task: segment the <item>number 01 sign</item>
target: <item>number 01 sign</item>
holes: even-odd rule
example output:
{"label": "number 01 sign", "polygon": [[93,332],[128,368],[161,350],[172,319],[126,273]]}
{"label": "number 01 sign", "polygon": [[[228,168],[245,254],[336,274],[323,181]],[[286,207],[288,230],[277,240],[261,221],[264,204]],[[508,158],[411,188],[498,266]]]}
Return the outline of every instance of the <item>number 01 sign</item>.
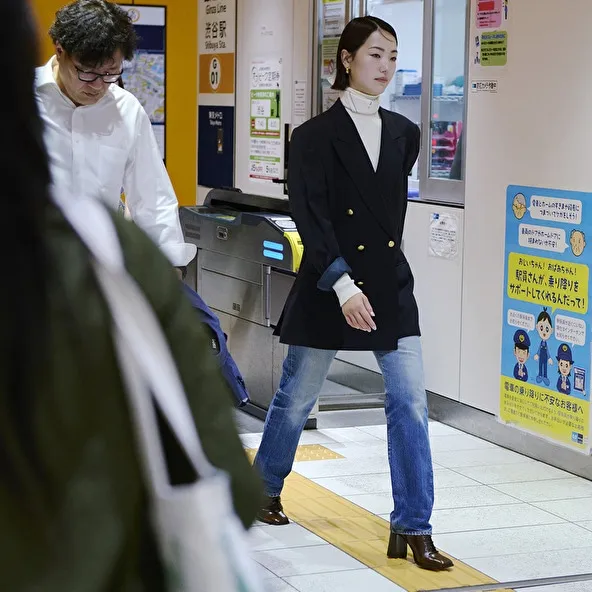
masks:
{"label": "number 01 sign", "polygon": [[220,85],[221,77],[222,74],[221,69],[221,65],[220,61],[217,57],[213,57],[210,62],[209,73],[209,77],[210,85],[213,91],[217,91]]}

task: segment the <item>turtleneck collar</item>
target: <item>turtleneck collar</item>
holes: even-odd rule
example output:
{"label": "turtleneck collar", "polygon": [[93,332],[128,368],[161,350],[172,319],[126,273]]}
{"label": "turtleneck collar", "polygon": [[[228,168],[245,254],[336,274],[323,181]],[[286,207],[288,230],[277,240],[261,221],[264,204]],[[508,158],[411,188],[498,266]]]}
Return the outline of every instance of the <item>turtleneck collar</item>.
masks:
{"label": "turtleneck collar", "polygon": [[374,96],[366,94],[349,87],[345,90],[340,92],[340,98],[345,108],[355,113],[370,115],[373,115],[377,113],[380,105],[380,96]]}

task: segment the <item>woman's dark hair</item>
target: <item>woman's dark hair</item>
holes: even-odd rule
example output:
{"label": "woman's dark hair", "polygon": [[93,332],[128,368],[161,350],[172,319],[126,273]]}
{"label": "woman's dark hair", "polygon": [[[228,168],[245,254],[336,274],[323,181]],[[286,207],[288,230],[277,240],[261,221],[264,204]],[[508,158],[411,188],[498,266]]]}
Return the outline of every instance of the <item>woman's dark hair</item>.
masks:
{"label": "woman's dark hair", "polygon": [[0,64],[4,72],[11,72],[11,79],[1,94],[1,111],[7,114],[0,137],[1,149],[0,169],[2,204],[0,220],[0,251],[3,279],[0,295],[0,481],[36,496],[32,478],[36,468],[35,439],[33,433],[36,387],[39,383],[39,368],[46,352],[47,262],[44,227],[49,203],[50,173],[42,136],[42,126],[34,94],[34,66],[37,60],[36,27],[26,1],[20,0],[3,0],[0,4],[0,20],[5,26],[0,41]]}
{"label": "woman's dark hair", "polygon": [[354,57],[357,52],[375,31],[380,30],[392,35],[398,43],[396,31],[390,24],[379,18],[371,16],[365,16],[352,19],[346,26],[340,38],[337,52],[336,65],[336,76],[332,88],[336,90],[345,90],[349,85],[349,78],[341,56],[344,49]]}
{"label": "woman's dark hair", "polygon": [[128,12],[114,3],[103,0],[76,0],[70,4],[63,7],[56,14],[56,19],[48,32],[54,43],[59,43],[69,55],[76,57],[82,65],[91,67],[100,65],[111,59],[117,50],[121,51],[125,60],[132,60],[137,44],[137,39],[134,27]]}

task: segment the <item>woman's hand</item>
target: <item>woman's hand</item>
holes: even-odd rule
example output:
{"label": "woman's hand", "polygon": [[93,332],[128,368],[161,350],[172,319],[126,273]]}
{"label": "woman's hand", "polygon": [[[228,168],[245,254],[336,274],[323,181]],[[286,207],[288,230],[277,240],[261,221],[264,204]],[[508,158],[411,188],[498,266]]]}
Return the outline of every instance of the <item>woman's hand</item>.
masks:
{"label": "woman's hand", "polygon": [[342,308],[343,314],[349,326],[356,329],[368,332],[377,329],[373,319],[374,313],[370,304],[366,296],[362,293],[358,293],[345,302]]}

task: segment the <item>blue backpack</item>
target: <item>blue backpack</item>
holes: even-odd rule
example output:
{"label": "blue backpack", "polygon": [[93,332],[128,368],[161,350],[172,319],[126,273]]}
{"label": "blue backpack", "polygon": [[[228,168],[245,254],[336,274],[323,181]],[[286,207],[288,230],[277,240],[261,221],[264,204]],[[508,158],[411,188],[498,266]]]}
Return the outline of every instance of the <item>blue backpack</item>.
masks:
{"label": "blue backpack", "polygon": [[218,318],[197,293],[183,282],[183,288],[193,307],[199,311],[200,318],[209,330],[209,335],[211,339],[212,350],[217,358],[220,368],[225,379],[232,391],[237,403],[237,407],[242,407],[250,401],[245,383],[239,370],[228,350],[226,342],[227,336],[222,330]]}

